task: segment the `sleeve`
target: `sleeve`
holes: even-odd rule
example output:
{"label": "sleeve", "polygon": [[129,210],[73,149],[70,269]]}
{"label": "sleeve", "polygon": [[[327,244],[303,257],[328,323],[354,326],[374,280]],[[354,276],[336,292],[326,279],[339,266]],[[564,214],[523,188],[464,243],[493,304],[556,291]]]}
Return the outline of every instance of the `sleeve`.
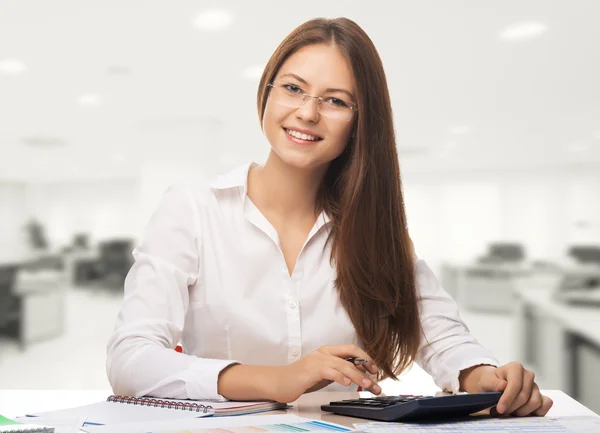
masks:
{"label": "sleeve", "polygon": [[483,347],[470,332],[467,326],[460,317],[457,304],[443,288],[425,261],[416,258],[415,265],[415,274],[419,296],[421,312],[421,322],[424,333],[417,356],[417,364],[433,377],[436,384],[445,391],[457,393],[460,387],[459,380],[459,375],[461,371],[473,366],[485,364],[498,366],[498,362],[490,351]]}
{"label": "sleeve", "polygon": [[207,359],[179,353],[174,350],[182,335],[189,302],[188,287],[195,283],[201,270],[199,257],[200,229],[198,209],[189,186],[178,185],[168,188],[146,228],[143,240],[133,252],[134,262],[125,280],[123,305],[117,317],[115,328],[107,346],[107,374],[114,393],[118,395],[204,400],[209,399],[223,400],[217,391],[218,375],[224,368],[236,362],[232,360]]}

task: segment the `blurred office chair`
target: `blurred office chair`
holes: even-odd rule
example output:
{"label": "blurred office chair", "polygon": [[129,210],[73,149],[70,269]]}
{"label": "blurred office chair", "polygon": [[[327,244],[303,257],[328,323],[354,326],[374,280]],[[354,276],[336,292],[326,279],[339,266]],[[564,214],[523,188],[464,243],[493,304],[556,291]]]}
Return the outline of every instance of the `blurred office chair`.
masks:
{"label": "blurred office chair", "polygon": [[16,327],[16,333],[20,334],[20,300],[14,293],[14,286],[15,286],[18,269],[18,265],[0,265],[0,329],[4,330],[8,329],[12,326]]}
{"label": "blurred office chair", "polygon": [[122,290],[124,281],[127,274],[133,263],[132,251],[134,242],[130,239],[117,239],[100,243],[99,248],[100,252],[96,267],[97,277],[103,280],[109,288],[119,291]]}
{"label": "blurred office chair", "polygon": [[86,288],[98,288],[119,291],[123,290],[123,284],[126,276],[133,263],[132,253],[134,246],[134,241],[130,239],[113,239],[99,243],[96,256],[78,258],[74,264],[74,280],[78,287]]}
{"label": "blurred office chair", "polygon": [[73,236],[72,245],[75,248],[81,250],[86,250],[90,249],[90,238],[89,234],[85,233],[78,233]]}
{"label": "blurred office chair", "polygon": [[477,259],[481,263],[512,263],[524,261],[526,255],[524,246],[518,243],[500,242],[489,243],[487,254]]}
{"label": "blurred office chair", "polygon": [[595,246],[573,245],[568,249],[567,254],[578,262],[584,264],[595,264],[600,265],[600,246]]}

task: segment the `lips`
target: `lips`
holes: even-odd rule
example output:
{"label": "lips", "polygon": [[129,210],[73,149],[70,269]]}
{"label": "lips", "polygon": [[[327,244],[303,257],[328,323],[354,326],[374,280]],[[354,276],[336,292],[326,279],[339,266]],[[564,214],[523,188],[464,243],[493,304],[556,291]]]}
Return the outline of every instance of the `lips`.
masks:
{"label": "lips", "polygon": [[[291,136],[291,134],[289,134],[289,131],[293,131],[298,133],[303,134],[309,135],[316,138],[316,140],[304,140],[306,141],[315,142],[323,140],[323,137],[320,136],[311,131],[297,128],[289,128],[283,127],[283,128],[286,133],[287,134]],[[293,137],[298,139],[302,140],[302,138],[297,137]]]}

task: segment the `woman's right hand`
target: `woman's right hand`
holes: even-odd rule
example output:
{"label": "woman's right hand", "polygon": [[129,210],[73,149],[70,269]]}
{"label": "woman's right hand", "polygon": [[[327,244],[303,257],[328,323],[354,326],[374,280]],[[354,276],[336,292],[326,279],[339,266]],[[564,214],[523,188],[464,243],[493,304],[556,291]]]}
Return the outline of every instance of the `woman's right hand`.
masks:
{"label": "woman's right hand", "polygon": [[[304,393],[318,390],[334,382],[338,383],[344,386],[349,386],[353,383],[375,394],[381,394],[381,388],[377,383],[366,375],[367,372],[377,375],[377,368],[373,362],[363,350],[355,345],[344,345],[324,346],[308,354],[292,364],[278,368],[275,383],[275,388],[271,398],[276,401],[288,403],[294,401]],[[357,367],[352,363],[344,360],[348,357],[366,358],[368,362],[362,366]]]}

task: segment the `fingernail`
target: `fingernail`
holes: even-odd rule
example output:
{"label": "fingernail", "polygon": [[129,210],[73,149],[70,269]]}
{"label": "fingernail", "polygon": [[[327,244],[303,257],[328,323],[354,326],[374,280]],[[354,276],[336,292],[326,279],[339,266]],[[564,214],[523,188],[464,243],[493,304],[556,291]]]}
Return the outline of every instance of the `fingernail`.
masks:
{"label": "fingernail", "polygon": [[504,413],[507,408],[508,407],[504,404],[501,404],[497,406],[497,409],[499,413]]}
{"label": "fingernail", "polygon": [[365,379],[362,380],[362,382],[363,386],[367,387],[370,386],[371,382],[371,381],[365,378]]}
{"label": "fingernail", "polygon": [[381,393],[381,387],[379,385],[375,385],[373,388],[373,389],[375,392],[377,394]]}
{"label": "fingernail", "polygon": [[351,384],[351,380],[349,378],[345,377],[344,378],[343,380],[346,385],[350,385]]}

